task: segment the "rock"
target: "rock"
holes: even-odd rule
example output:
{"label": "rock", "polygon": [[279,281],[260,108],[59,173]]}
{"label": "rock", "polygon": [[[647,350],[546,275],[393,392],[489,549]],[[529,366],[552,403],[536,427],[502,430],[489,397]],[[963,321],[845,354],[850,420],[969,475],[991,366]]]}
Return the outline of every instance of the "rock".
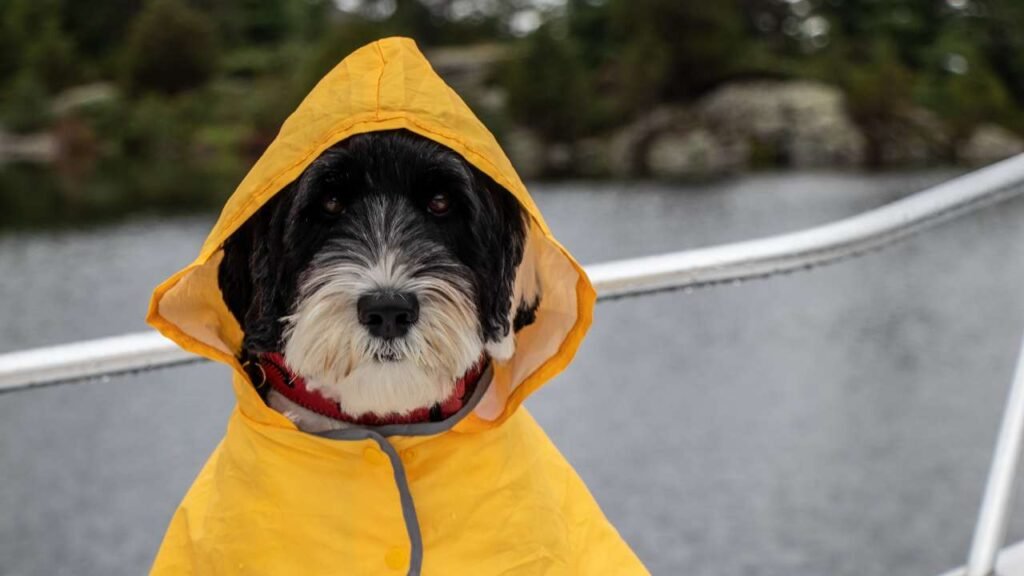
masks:
{"label": "rock", "polygon": [[942,163],[949,163],[952,159],[952,137],[950,131],[937,115],[922,108],[914,108],[900,114],[881,125],[871,127],[871,137],[877,149],[874,153],[877,157],[873,158],[875,164],[890,166],[929,166]]}
{"label": "rock", "polygon": [[607,177],[611,175],[610,140],[606,138],[586,138],[576,143],[574,153],[574,174],[584,177],[595,178]]}
{"label": "rock", "polygon": [[560,177],[572,174],[574,157],[572,144],[561,142],[555,142],[547,144],[545,158],[545,174]]}
{"label": "rock", "polygon": [[59,155],[59,145],[58,140],[51,132],[43,132],[31,134],[21,135],[7,133],[0,130],[0,165],[10,162],[45,163],[51,163],[56,161]]}
{"label": "rock", "polygon": [[977,127],[967,140],[960,147],[957,152],[958,160],[972,166],[980,166],[990,164],[1024,152],[1024,139],[1009,130],[995,125],[988,124]]}
{"label": "rock", "polygon": [[743,141],[726,142],[705,128],[697,128],[689,131],[664,133],[656,137],[648,148],[646,162],[649,173],[656,178],[681,179],[706,178],[734,172],[746,166],[749,155],[749,145]]}
{"label": "rock", "polygon": [[545,174],[547,166],[547,147],[541,138],[531,131],[524,128],[517,127],[508,130],[502,139],[502,145],[510,160],[522,179],[526,180],[538,178]]}
{"label": "rock", "polygon": [[697,120],[717,136],[725,140],[744,140],[762,149],[773,150],[779,162],[797,168],[832,166],[856,166],[864,161],[866,141],[863,135],[846,112],[844,96],[839,89],[821,83],[806,81],[754,81],[725,85],[701,99],[697,106]]}
{"label": "rock", "polygon": [[111,83],[98,82],[70,88],[56,96],[51,103],[51,111],[56,116],[63,116],[81,109],[104,104],[115,101],[118,96],[117,90]]}
{"label": "rock", "polygon": [[608,137],[607,154],[608,172],[611,176],[619,178],[629,178],[645,175],[647,149],[656,136],[662,133],[676,129],[688,122],[689,114],[684,108],[665,106],[657,108],[620,129]]}

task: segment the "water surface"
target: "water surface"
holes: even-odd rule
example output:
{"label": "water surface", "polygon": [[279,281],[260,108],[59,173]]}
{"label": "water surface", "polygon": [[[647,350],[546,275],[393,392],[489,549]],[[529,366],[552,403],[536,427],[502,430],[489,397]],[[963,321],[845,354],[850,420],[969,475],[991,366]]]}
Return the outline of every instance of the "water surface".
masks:
{"label": "water surface", "polygon": [[[526,403],[588,484],[607,514],[655,574],[784,576],[935,574],[962,562],[1024,323],[1024,202],[1014,201],[943,226],[885,251],[820,270],[734,286],[622,300],[599,306],[592,331],[570,369]],[[174,507],[220,436],[232,402],[226,368],[200,365],[90,383],[0,396],[0,575],[133,575],[145,572]],[[947,177],[948,173],[874,175],[808,174],[762,175],[702,186],[566,183],[533,186],[539,204],[559,238],[585,263],[751,238],[826,222],[879,205]],[[141,221],[90,230],[0,236],[0,351],[141,330],[149,290],[194,257],[213,217]],[[1010,536],[1024,538],[1024,515],[1018,513]]]}

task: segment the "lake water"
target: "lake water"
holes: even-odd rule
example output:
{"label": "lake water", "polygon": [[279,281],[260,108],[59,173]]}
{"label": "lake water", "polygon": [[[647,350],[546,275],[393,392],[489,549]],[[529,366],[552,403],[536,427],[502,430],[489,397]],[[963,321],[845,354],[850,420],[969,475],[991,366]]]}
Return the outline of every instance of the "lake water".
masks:
{"label": "lake water", "polygon": [[[588,484],[605,511],[655,575],[934,575],[963,561],[1024,322],[1024,202],[1014,201],[945,225],[885,251],[816,271],[730,286],[628,299],[599,305],[592,331],[571,368],[528,401],[528,406]],[[196,364],[142,375],[0,396],[0,575],[135,575],[145,572],[176,504],[221,434],[232,403],[226,368]],[[677,250],[792,230],[857,213],[944,179],[949,173],[867,175],[822,173],[761,175],[701,186],[566,183],[533,186],[537,199],[558,237],[585,263]],[[193,258],[213,217],[151,219],[98,229],[0,236],[0,352],[140,330],[151,287]],[[1024,538],[1024,514],[1017,513],[1009,536]]]}

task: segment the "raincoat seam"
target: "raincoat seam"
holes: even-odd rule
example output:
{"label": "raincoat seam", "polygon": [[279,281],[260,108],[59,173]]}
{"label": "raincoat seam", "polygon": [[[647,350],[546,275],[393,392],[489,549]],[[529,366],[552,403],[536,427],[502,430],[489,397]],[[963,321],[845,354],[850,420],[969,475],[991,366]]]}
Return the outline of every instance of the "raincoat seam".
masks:
{"label": "raincoat seam", "polygon": [[[372,124],[392,120],[402,120],[435,137],[452,141],[456,143],[477,160],[474,164],[482,164],[504,181],[503,185],[511,190],[526,193],[525,186],[511,179],[496,165],[480,153],[471,145],[457,135],[425,125],[406,113],[398,113],[384,118],[380,118],[380,89],[383,72],[383,67],[378,82],[377,106],[373,120],[354,120],[343,124],[336,129],[331,131],[323,138],[303,157],[281,171],[247,200],[223,226],[225,231],[234,231],[239,224],[250,217],[249,210],[252,205],[262,205],[263,196],[274,187],[278,193],[286,184],[279,185],[282,176],[299,166],[308,162],[324,144],[333,140],[335,144],[355,135],[353,128],[362,123]],[[224,242],[231,233],[227,233],[226,237],[217,241],[216,248],[185,270],[205,264],[216,251],[222,248]],[[529,217],[543,227],[536,216],[531,213]],[[339,135],[352,131],[343,138],[335,141]],[[369,133],[375,130],[366,130],[357,133]],[[168,289],[180,281],[180,276]],[[381,61],[386,61],[381,53]]]}
{"label": "raincoat seam", "polygon": [[[372,120],[356,119],[344,123],[336,129],[330,131],[302,158],[281,171],[265,185],[252,195],[235,213],[231,219],[225,223],[224,229],[233,231],[252,215],[247,213],[252,205],[260,206],[264,195],[270,190],[276,188],[275,194],[288,184],[278,184],[282,176],[299,166],[308,163],[310,158],[322,153],[321,147],[328,143],[337,144],[354,135],[373,132],[376,130],[352,130],[361,124],[374,124],[391,120],[402,120],[432,135],[455,142],[510,184],[514,184],[500,169],[463,140],[455,135],[425,126],[406,113],[399,113],[381,118],[380,113],[380,92],[384,71],[383,66],[378,79],[376,109]],[[217,242],[216,248],[201,260],[204,265],[216,251],[222,248],[224,241],[231,235],[229,233]],[[380,57],[386,66],[387,62],[381,51]],[[520,183],[518,188],[525,192],[525,187]],[[532,213],[530,218],[537,220]],[[344,138],[337,138],[344,133]]]}
{"label": "raincoat seam", "polygon": [[[459,136],[453,133],[438,129],[420,122],[414,117],[405,114],[401,114],[395,117],[403,119],[423,132],[432,136],[434,140],[441,139],[451,141],[459,145],[462,149],[461,153],[464,157],[468,154],[474,159],[466,158],[469,162],[490,175],[501,185],[517,196],[517,201],[521,204],[525,203],[518,196],[528,197],[528,192],[524,184],[519,180],[509,177],[506,172],[481,153]],[[531,210],[527,210],[529,218],[536,223],[541,230],[547,230],[547,225],[538,218]]]}
{"label": "raincoat seam", "polygon": [[[401,120],[437,138],[453,141],[476,159],[476,163],[485,165],[507,183],[506,187],[525,193],[525,187],[511,180],[494,164],[478,152],[461,138],[453,134],[427,126],[405,113],[399,113],[384,118],[380,117],[379,95],[380,83],[383,73],[383,66],[378,81],[378,102],[374,120],[352,120],[331,131],[300,159],[281,171],[242,205],[224,225],[225,232],[229,231],[224,238],[217,241],[216,248],[170,279],[162,293],[166,293],[181,281],[187,273],[201,265],[205,265],[216,251],[221,249],[226,238],[245,220],[252,215],[248,213],[252,205],[262,205],[260,201],[269,190],[274,189],[278,192],[287,184],[278,185],[283,175],[306,163],[326,144],[332,141],[336,143],[354,135],[354,128],[362,123],[373,124],[383,121]],[[213,348],[179,330],[176,326],[168,322],[165,327],[173,328],[172,332],[196,347]],[[157,306],[154,311],[160,320],[164,320]],[[337,141],[337,137],[348,132],[353,132]],[[534,215],[530,214],[531,218],[544,228]],[[221,356],[220,351],[215,351],[220,360],[228,355]],[[386,63],[382,51],[381,60]],[[367,129],[366,133],[374,131]]]}
{"label": "raincoat seam", "polygon": [[[485,165],[501,179],[505,181],[512,186],[506,186],[511,193],[514,190],[524,193],[526,192],[525,187],[521,182],[516,182],[511,179],[496,165],[477,151],[474,147],[457,135],[425,125],[414,118],[403,115],[409,122],[421,130],[439,138],[450,140],[456,143],[478,160],[475,162],[470,159],[470,164],[481,164]],[[537,219],[531,214],[531,219]]]}
{"label": "raincoat seam", "polygon": [[385,70],[387,66],[388,62],[384,55],[381,45],[381,41],[375,42],[375,44],[382,63],[380,72],[379,73],[377,81],[376,94],[376,100],[375,117],[378,121],[380,118],[381,104],[381,94],[382,82]]}

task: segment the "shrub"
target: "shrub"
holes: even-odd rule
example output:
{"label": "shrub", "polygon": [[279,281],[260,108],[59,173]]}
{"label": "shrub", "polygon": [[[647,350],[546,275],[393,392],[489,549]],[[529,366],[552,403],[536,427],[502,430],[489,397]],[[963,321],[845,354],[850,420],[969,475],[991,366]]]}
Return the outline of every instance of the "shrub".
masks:
{"label": "shrub", "polygon": [[127,59],[125,71],[125,80],[130,93],[159,92],[172,94],[198,87],[207,82],[216,71],[216,48],[214,27],[203,14],[188,7],[179,0],[152,0],[132,23],[126,47]]}
{"label": "shrub", "polygon": [[712,2],[693,2],[673,0],[609,0],[609,7],[612,23],[624,56],[619,73],[624,76],[623,84],[648,93],[656,100],[691,99],[726,79],[734,72],[745,43],[743,13],[737,0],[720,0]]}
{"label": "shrub", "polygon": [[46,19],[39,31],[27,38],[26,52],[23,71],[35,75],[50,94],[74,84],[80,76],[79,63],[72,43],[64,32],[55,18]]}
{"label": "shrub", "polygon": [[547,23],[520,44],[518,53],[506,66],[501,78],[508,93],[509,112],[513,120],[538,132],[550,141],[559,142],[569,141],[581,135],[586,129],[593,106],[593,101],[588,86],[589,81],[577,48],[570,38],[557,34],[554,29],[557,23]]}
{"label": "shrub", "polygon": [[[1015,119],[1014,107],[1011,96],[1006,86],[978,49],[970,28],[952,25],[936,42],[927,53],[928,67],[922,72],[916,95],[919,102],[939,114],[950,126],[955,141],[966,138],[976,125],[986,122],[1013,124]],[[951,66],[952,59],[958,59],[957,66]]]}
{"label": "shrub", "polygon": [[22,72],[17,75],[4,94],[3,103],[3,123],[6,128],[16,132],[31,132],[44,129],[48,125],[50,118],[50,111],[46,88],[36,76],[27,72]]}

